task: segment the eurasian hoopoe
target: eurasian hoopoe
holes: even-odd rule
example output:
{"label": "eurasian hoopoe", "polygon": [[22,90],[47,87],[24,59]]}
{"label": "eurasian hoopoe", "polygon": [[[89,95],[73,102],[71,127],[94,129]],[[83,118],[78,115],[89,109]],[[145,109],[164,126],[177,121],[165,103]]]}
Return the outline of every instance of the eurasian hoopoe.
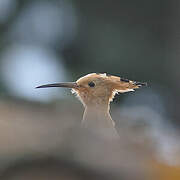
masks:
{"label": "eurasian hoopoe", "polygon": [[73,93],[75,93],[79,98],[83,105],[84,105],[85,109],[82,122],[83,127],[86,127],[91,128],[89,127],[98,128],[104,128],[108,129],[111,128],[116,133],[115,127],[114,129],[115,124],[110,115],[109,112],[110,107],[109,106],[110,103],[113,99],[116,93],[122,93],[132,91],[142,86],[146,85],[146,83],[142,83],[130,80],[115,76],[109,75],[105,73],[101,74],[102,73],[92,73],[78,79],[76,82],[68,82],[62,83],[48,84],[36,87],[38,88],[61,87],[71,88]]}

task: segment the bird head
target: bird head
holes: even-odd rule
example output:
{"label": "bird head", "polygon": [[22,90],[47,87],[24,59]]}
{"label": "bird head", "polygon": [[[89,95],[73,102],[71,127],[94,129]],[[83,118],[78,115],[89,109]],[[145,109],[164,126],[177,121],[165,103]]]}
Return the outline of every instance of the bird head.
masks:
{"label": "bird head", "polygon": [[106,73],[101,74],[99,73],[92,73],[87,75],[80,78],[75,82],[59,83],[42,85],[37,87],[38,88],[58,87],[62,87],[71,88],[74,93],[79,97],[84,106],[90,105],[94,106],[99,105],[108,105],[110,101],[112,101],[116,93],[122,93],[130,91],[134,91],[134,89],[136,89],[146,84],[147,83],[143,83],[132,81],[118,77],[118,76],[107,75]]}

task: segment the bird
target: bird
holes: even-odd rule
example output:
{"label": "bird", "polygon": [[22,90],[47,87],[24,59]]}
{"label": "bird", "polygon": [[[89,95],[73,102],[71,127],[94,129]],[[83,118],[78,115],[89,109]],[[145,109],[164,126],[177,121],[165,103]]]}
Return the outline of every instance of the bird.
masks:
{"label": "bird", "polygon": [[115,127],[115,122],[113,121],[109,112],[110,110],[110,103],[114,98],[117,93],[123,93],[133,91],[143,86],[147,86],[147,83],[134,81],[123,78],[105,73],[91,73],[79,78],[76,82],[68,82],[48,84],[47,84],[35,87],[38,88],[42,88],[59,87],[68,88],[72,89],[72,93],[74,93],[79,99],[82,103],[85,109],[84,111],[83,118],[81,124],[84,127],[89,128],[104,129],[112,131],[115,136],[118,136],[118,132],[117,134]]}
{"label": "bird", "polygon": [[[122,145],[122,141],[124,136],[120,138],[115,128],[115,124],[111,117],[110,112],[109,114],[110,108],[110,102],[114,99],[115,95],[119,93],[123,93],[133,91],[143,86],[147,86],[147,83],[134,81],[122,78],[122,77],[106,74],[108,73],[91,73],[80,78],[75,82],[58,83],[42,85],[37,87],[38,88],[58,87],[62,87],[71,88],[73,93],[75,93],[82,103],[84,105],[85,109],[81,125],[84,127],[92,128],[98,130],[106,128],[111,130],[118,138],[118,144]],[[180,179],[180,166],[178,165],[173,166],[163,162],[159,161],[156,155],[152,151],[148,149],[149,155],[145,156],[147,158],[147,162],[145,166],[153,179],[164,179],[168,180],[173,179]],[[130,132],[126,132],[124,140],[130,143],[126,136],[131,138],[132,136],[137,135]],[[144,144],[140,147],[140,150],[142,146],[142,152],[147,150]],[[127,151],[131,151],[130,147]],[[134,148],[134,142],[132,146]],[[146,143],[150,143],[149,141]],[[104,132],[107,133],[107,131]]]}

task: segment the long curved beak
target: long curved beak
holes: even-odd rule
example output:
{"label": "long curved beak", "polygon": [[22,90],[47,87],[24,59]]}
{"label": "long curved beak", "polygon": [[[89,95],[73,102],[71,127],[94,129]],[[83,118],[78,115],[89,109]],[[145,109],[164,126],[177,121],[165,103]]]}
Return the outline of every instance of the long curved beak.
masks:
{"label": "long curved beak", "polygon": [[43,88],[58,87],[73,88],[77,88],[78,86],[76,82],[67,82],[63,83],[59,83],[47,84],[35,87],[38,88]]}

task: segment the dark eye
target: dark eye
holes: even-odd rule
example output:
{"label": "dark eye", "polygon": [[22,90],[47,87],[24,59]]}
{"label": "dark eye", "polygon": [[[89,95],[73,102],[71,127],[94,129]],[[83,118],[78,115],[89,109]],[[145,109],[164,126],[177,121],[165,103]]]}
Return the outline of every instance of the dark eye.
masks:
{"label": "dark eye", "polygon": [[87,84],[91,87],[94,87],[95,85],[95,83],[91,81],[92,82],[90,82]]}

